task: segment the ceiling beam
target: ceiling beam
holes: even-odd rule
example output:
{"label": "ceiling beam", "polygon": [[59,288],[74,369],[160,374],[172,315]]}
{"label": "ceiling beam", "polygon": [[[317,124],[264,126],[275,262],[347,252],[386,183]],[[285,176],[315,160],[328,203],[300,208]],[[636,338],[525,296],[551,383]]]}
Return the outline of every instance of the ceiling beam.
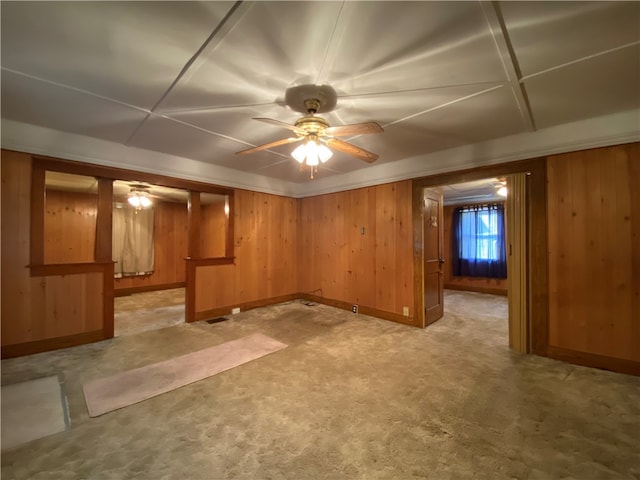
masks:
{"label": "ceiling beam", "polygon": [[513,95],[522,118],[525,128],[529,131],[535,131],[536,127],[527,93],[524,85],[522,82],[522,74],[504,20],[499,3],[498,1],[486,2],[480,0],[480,4],[491,32]]}
{"label": "ceiling beam", "polygon": [[251,4],[237,0],[231,7],[225,16],[212,31],[207,38],[186,63],[165,91],[151,108],[150,111],[134,130],[124,144],[129,146],[141,128],[158,108],[179,82],[206,50],[210,50],[223,40],[227,34],[250,8]]}

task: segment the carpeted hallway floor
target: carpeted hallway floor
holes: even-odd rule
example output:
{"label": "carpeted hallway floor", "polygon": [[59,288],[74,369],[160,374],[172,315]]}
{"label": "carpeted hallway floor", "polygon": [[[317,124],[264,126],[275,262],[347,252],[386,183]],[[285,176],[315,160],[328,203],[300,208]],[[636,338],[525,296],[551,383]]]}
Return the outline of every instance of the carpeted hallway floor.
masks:
{"label": "carpeted hallway floor", "polygon": [[127,335],[134,335],[145,331],[168,327],[184,323],[185,319],[185,288],[145,292],[116,297],[114,303],[114,333],[116,337]]}
{"label": "carpeted hallway floor", "polygon": [[[640,378],[565,364],[544,358],[513,353],[507,347],[506,297],[447,291],[445,318],[424,331],[320,305],[310,306],[295,302],[244,312],[212,325],[202,322],[118,337],[114,340],[60,351],[2,361],[2,385],[58,374],[64,375],[72,429],[2,453],[2,479],[414,479],[640,479]],[[287,348],[242,366],[135,405],[95,418],[88,418],[81,385],[91,379],[134,368],[245,336],[258,331],[288,344]]]}

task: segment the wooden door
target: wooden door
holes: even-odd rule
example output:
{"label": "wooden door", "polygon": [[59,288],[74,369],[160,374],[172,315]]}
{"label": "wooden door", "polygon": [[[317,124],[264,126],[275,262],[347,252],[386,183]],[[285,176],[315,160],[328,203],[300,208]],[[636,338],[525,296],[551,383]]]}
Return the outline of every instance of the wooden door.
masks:
{"label": "wooden door", "polygon": [[424,283],[425,327],[441,318],[444,312],[443,297],[443,270],[442,266],[444,262],[442,254],[443,250],[443,193],[437,189],[424,189],[423,225]]}

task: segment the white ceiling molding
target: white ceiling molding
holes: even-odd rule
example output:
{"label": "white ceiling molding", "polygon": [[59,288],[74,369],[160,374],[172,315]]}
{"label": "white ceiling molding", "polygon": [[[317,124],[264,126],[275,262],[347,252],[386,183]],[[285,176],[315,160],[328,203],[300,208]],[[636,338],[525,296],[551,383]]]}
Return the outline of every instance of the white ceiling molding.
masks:
{"label": "white ceiling molding", "polygon": [[633,110],[625,112],[618,113],[548,128],[528,133],[523,133],[484,142],[449,149],[422,156],[370,167],[366,169],[326,178],[319,179],[305,186],[305,193],[299,196],[310,196],[330,193],[380,184],[462,170],[477,167],[527,159],[553,154],[640,141],[640,110]]}
{"label": "white ceiling molding", "polygon": [[454,148],[325,178],[306,183],[295,183],[176,156],[121,145],[116,143],[2,119],[2,148],[101,165],[147,172],[223,186],[298,198],[330,193],[483,166],[590,148],[640,141],[640,110],[632,110],[506,137]]}
{"label": "white ceiling molding", "polygon": [[296,196],[299,188],[297,184],[248,172],[244,172],[195,160],[123,145],[117,143],[18,122],[2,118],[2,148],[7,149],[106,166],[162,175],[228,187],[244,189],[265,193],[288,196]]}

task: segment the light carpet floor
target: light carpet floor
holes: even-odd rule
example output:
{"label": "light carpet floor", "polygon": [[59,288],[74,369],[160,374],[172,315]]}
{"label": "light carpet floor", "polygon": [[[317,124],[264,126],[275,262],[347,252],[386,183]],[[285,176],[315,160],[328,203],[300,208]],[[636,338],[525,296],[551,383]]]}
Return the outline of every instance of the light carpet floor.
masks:
{"label": "light carpet floor", "polygon": [[[61,351],[2,361],[3,385],[59,373],[64,375],[73,428],[2,454],[2,479],[197,479],[207,480],[250,479],[430,479],[547,480],[638,479],[640,475],[640,382],[638,378],[511,352],[507,346],[506,297],[447,291],[445,295],[445,317],[425,330],[413,328],[320,305],[308,306],[295,302],[240,313],[221,323],[180,325]],[[289,345],[284,350],[168,393],[97,418],[88,417],[81,386],[88,380],[161,361],[256,332],[260,332]]]}
{"label": "light carpet floor", "polygon": [[242,338],[145,366],[123,372],[104,378],[97,379],[87,382],[83,387],[89,415],[95,417],[157,396],[257,359],[286,347],[286,345],[262,334],[255,333]]}
{"label": "light carpet floor", "polygon": [[183,323],[185,319],[185,288],[172,289],[140,293],[115,298],[114,307],[115,312],[114,319],[114,332],[116,337],[127,335],[134,335],[151,330],[165,328]]}
{"label": "light carpet floor", "polygon": [[68,422],[66,400],[58,376],[54,375],[33,380],[2,386],[0,393],[1,401],[1,440],[2,450],[12,449],[37,439],[65,431]]}

